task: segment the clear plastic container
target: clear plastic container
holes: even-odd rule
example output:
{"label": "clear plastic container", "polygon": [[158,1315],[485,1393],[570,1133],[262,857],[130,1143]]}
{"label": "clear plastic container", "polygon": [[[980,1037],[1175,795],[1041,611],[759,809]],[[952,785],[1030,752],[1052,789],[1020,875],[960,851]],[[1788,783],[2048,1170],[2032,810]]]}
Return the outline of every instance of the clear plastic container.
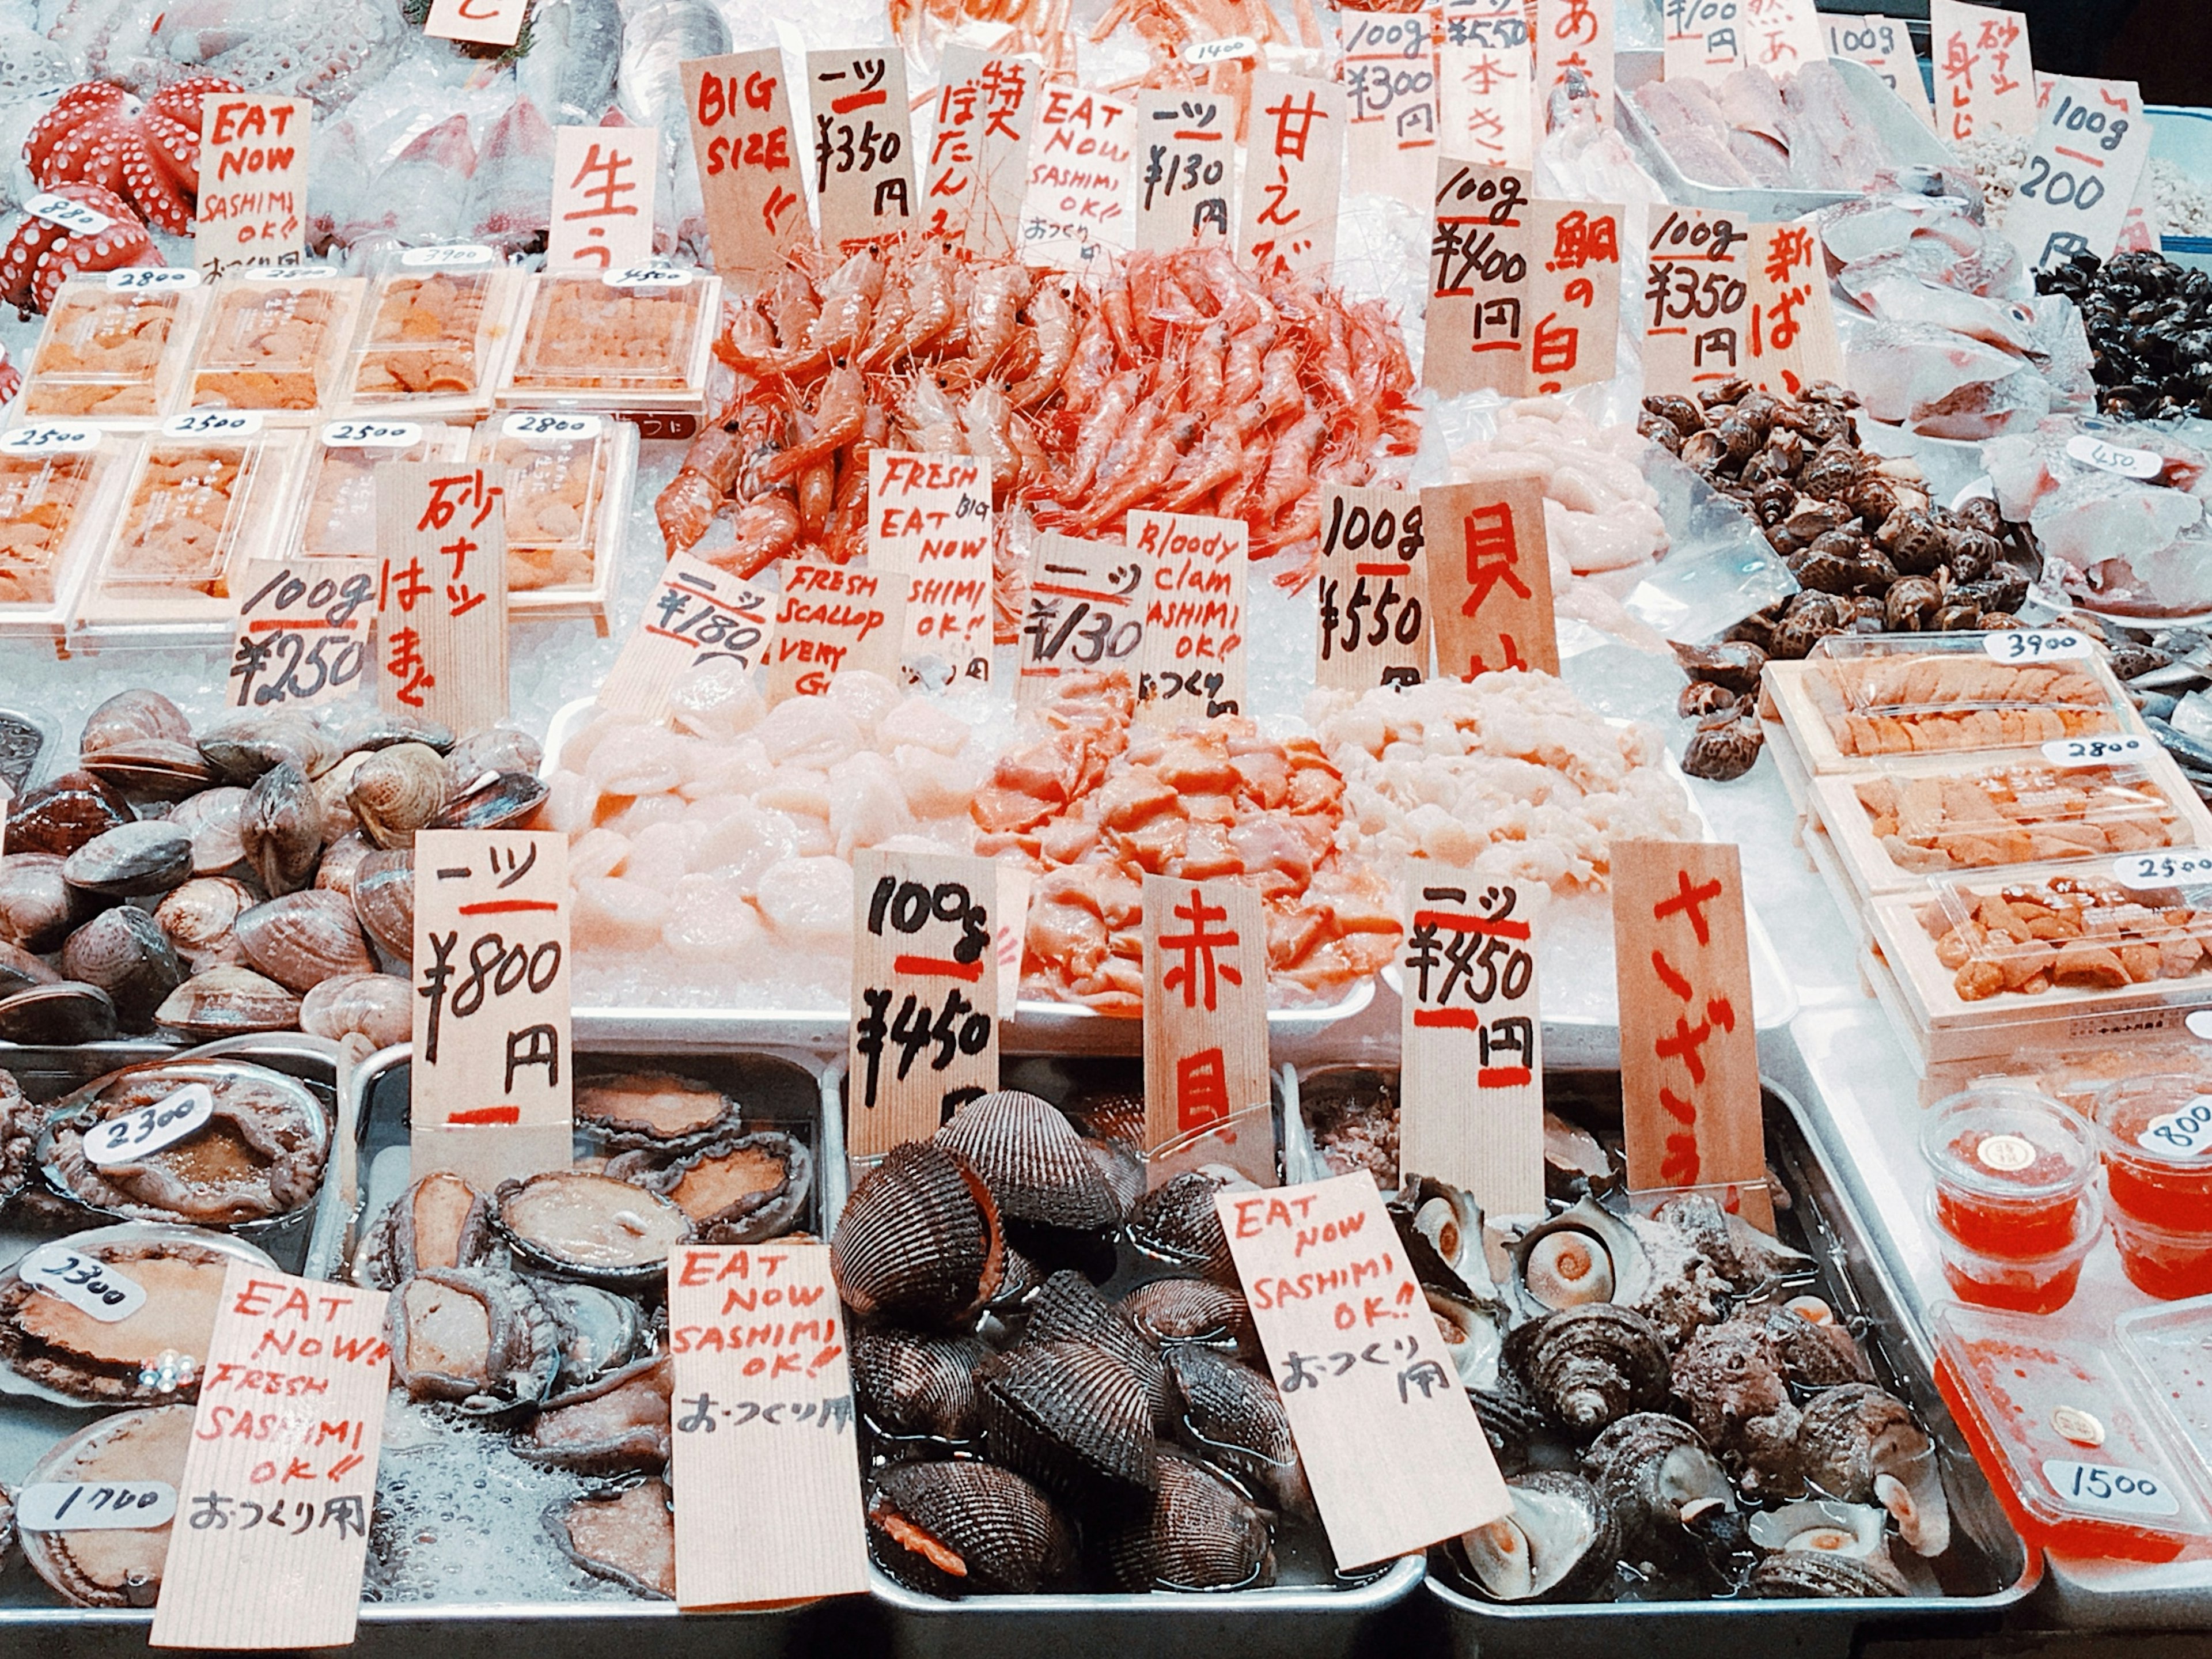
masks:
{"label": "clear plastic container", "polygon": [[309,556],[369,558],[378,553],[375,468],[386,460],[459,459],[469,440],[466,428],[366,416],[325,423],[311,447],[297,526],[289,542],[289,550]]}
{"label": "clear plastic container", "polygon": [[2039,1255],[2027,1255],[2016,1248],[1987,1251],[1961,1240],[1947,1224],[1936,1196],[1931,1195],[1927,1214],[1936,1234],[1947,1284],[1962,1301],[2024,1314],[2048,1314],[2065,1306],[2075,1296],[2083,1264],[2103,1231],[2103,1212],[2094,1189],[2068,1201],[2063,1238],[2056,1247]]}
{"label": "clear plastic container", "polygon": [[1936,1180],[1931,1208],[1941,1230],[1966,1251],[2021,1261],[2041,1261],[2066,1251],[2076,1242],[2080,1209],[2099,1166],[2089,1127],[2065,1107],[2029,1089],[1987,1084],[1971,1088],[1937,1103],[1923,1129],[1920,1151]]}
{"label": "clear plastic container", "polygon": [[196,281],[190,286],[141,290],[112,289],[104,276],[82,276],[61,283],[31,359],[20,411],[24,417],[151,421],[174,410],[197,336],[210,298],[210,289]]}
{"label": "clear plastic container", "polygon": [[520,615],[580,614],[580,605],[603,616],[619,550],[636,467],[638,437],[634,425],[591,412],[517,411],[477,428],[471,459],[503,467],[510,612]]}
{"label": "clear plastic container", "polygon": [[2206,1334],[2212,1327],[2212,1297],[2141,1309],[2119,1316],[2113,1323],[2118,1346],[2133,1364],[2152,1401],[2161,1409],[2167,1427],[2187,1445],[2199,1470],[2212,1469],[2212,1346],[2207,1345]]}
{"label": "clear plastic container", "polygon": [[58,639],[64,633],[75,593],[102,548],[112,515],[125,441],[117,435],[78,423],[35,422],[0,438],[0,637]]}
{"label": "clear plastic container", "polygon": [[456,413],[488,410],[522,287],[520,274],[507,270],[489,247],[434,247],[408,250],[386,264],[374,278],[364,305],[360,334],[346,368],[343,399],[355,408],[391,410],[402,404],[416,412]]}
{"label": "clear plastic container", "polygon": [[2183,1231],[2158,1227],[2115,1210],[2112,1228],[2123,1269],[2132,1284],[2149,1295],[2166,1302],[2212,1294],[2212,1231]]}
{"label": "clear plastic container", "polygon": [[362,279],[341,276],[324,267],[296,266],[252,270],[220,283],[196,360],[189,401],[194,408],[222,408],[310,416],[334,397],[366,284]]}
{"label": "clear plastic container", "polygon": [[562,402],[603,409],[696,406],[702,402],[712,334],[720,317],[720,281],[710,274],[684,270],[646,284],[620,286],[592,273],[544,273],[532,277],[522,302],[520,337],[499,397],[502,404],[526,405]]}
{"label": "clear plastic container", "polygon": [[1839,751],[1847,756],[1893,755],[1926,751],[2028,748],[2053,739],[2120,729],[2114,684],[2093,658],[2018,664],[1999,663],[1986,654],[1982,634],[1911,636],[1832,636],[1815,649],[1808,687]]}
{"label": "clear plastic container", "polygon": [[2193,981],[2212,981],[2212,957],[2204,942],[2212,937],[2212,914],[2185,905],[2175,889],[2137,890],[2087,872],[2023,875],[2011,882],[1933,882],[1931,899],[1914,912],[1960,1000],[2036,997],[2057,989],[2081,992],[2164,991]]}
{"label": "clear plastic container", "polygon": [[2068,860],[2153,850],[2192,839],[2175,805],[2145,767],[2126,764],[2071,769],[2023,759],[1996,766],[1952,773],[1890,774],[1854,781],[1849,785],[1874,839],[1899,871],[1937,874],[1965,869]]}
{"label": "clear plastic container", "polygon": [[[2170,1235],[2212,1235],[2212,1078],[2179,1073],[2142,1076],[2113,1083],[2097,1095],[2096,1125],[2117,1232],[2125,1248],[2122,1224],[2162,1231]],[[2146,1262],[2160,1255],[2145,1234]],[[2168,1251],[2164,1256],[2176,1261],[2182,1253]]]}

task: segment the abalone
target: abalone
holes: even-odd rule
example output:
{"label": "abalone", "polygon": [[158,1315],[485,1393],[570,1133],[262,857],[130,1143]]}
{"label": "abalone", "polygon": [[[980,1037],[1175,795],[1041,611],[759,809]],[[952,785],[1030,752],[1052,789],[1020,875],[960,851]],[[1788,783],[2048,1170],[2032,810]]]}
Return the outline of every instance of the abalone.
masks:
{"label": "abalone", "polygon": [[520,1181],[503,1182],[495,1195],[495,1221],[520,1260],[546,1272],[620,1290],[650,1286],[664,1279],[671,1249],[696,1237],[691,1218],[671,1200],[629,1182],[586,1170],[549,1170]]}
{"label": "abalone", "polygon": [[563,1554],[582,1570],[649,1600],[672,1600],[676,1591],[672,1497],[662,1479],[652,1477],[589,1490],[576,1498],[555,1504],[545,1513],[544,1525]]}
{"label": "abalone", "polygon": [[450,1401],[469,1414],[491,1415],[539,1402],[550,1390],[560,1366],[561,1328],[524,1281],[514,1275],[484,1268],[421,1270],[390,1296],[386,1327],[395,1380],[415,1399]]}
{"label": "abalone", "polygon": [[[47,1584],[77,1606],[150,1608],[158,1597],[171,1528],[167,1521],[154,1528],[23,1532],[20,1537],[27,1560]],[[120,1480],[161,1481],[181,1492],[194,1412],[190,1405],[177,1404],[125,1411],[106,1417],[58,1443],[32,1468],[24,1484]]]}

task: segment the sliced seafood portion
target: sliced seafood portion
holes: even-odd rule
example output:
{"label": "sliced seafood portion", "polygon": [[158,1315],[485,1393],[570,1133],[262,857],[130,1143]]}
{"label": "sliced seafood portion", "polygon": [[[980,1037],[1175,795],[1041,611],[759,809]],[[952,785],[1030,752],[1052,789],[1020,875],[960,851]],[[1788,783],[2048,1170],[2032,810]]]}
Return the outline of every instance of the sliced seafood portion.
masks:
{"label": "sliced seafood portion", "polygon": [[676,1589],[672,1497],[665,1483],[656,1476],[592,1490],[547,1510],[544,1526],[562,1553],[584,1571],[623,1587],[635,1595],[653,1600],[673,1600]]}
{"label": "sliced seafood portion", "polygon": [[515,1454],[527,1462],[589,1474],[609,1474],[629,1469],[659,1469],[669,1458],[670,1401],[673,1384],[672,1363],[663,1356],[647,1358],[552,1402],[513,1439]]}
{"label": "sliced seafood portion", "polygon": [[545,1271],[617,1289],[649,1285],[665,1276],[669,1250],[695,1236],[691,1219],[672,1200],[627,1182],[585,1170],[552,1170],[501,1185],[495,1200],[498,1229],[520,1258]]}
{"label": "sliced seafood portion", "polygon": [[1507,1484],[1513,1507],[1509,1515],[1461,1536],[1457,1542],[1473,1583],[1485,1595],[1505,1602],[1535,1602],[1573,1599],[1587,1594],[1610,1572],[1617,1556],[1619,1534],[1612,1507],[1599,1490],[1580,1477],[1563,1471],[1546,1470],[1514,1477]]}
{"label": "sliced seafood portion", "polygon": [[544,1398],[560,1369],[562,1328],[523,1280],[511,1274],[480,1269],[422,1269],[390,1296],[386,1323],[394,1378],[415,1399],[451,1401],[471,1414],[490,1414],[534,1403]]}
{"label": "sliced seafood portion", "polygon": [[[78,1606],[151,1608],[158,1596],[172,1523],[154,1528],[23,1532],[20,1537],[27,1560],[49,1586]],[[29,1472],[25,1486],[46,1482],[157,1481],[181,1489],[194,1413],[191,1406],[179,1404],[126,1411],[107,1417],[57,1443]]]}
{"label": "sliced seafood portion", "polygon": [[868,1496],[868,1521],[877,1556],[889,1572],[915,1587],[945,1595],[976,1591],[1033,1594],[1062,1578],[1074,1565],[1074,1534],[1049,1497],[1021,1475],[988,1462],[963,1460],[896,1464],[877,1474]]}

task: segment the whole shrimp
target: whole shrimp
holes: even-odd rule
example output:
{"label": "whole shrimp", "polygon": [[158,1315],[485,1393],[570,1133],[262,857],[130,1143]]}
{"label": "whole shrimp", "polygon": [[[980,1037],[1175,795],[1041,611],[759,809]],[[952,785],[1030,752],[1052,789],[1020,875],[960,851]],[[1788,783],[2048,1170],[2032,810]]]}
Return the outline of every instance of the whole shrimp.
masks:
{"label": "whole shrimp", "polygon": [[1048,283],[1032,297],[1028,308],[1037,356],[1036,363],[1027,377],[1008,387],[1006,395],[1014,408],[1024,409],[1041,401],[1056,389],[1073,357],[1075,343],[1075,319],[1073,307],[1058,283]]}
{"label": "whole shrimp", "polygon": [[799,510],[787,496],[775,493],[742,503],[736,517],[736,538],[731,546],[701,554],[710,562],[744,580],[752,577],[792,550],[801,531]]}
{"label": "whole shrimp", "polygon": [[1325,419],[1319,410],[1310,410],[1278,439],[1260,489],[1258,506],[1262,514],[1270,520],[1310,489],[1312,459],[1325,428]]}
{"label": "whole shrimp", "polygon": [[994,505],[1002,506],[1019,481],[1020,462],[1008,433],[1014,418],[1006,394],[988,381],[972,389],[960,408],[960,423],[969,453],[983,459],[990,464]]}
{"label": "whole shrimp", "polygon": [[1187,414],[1171,419],[1154,431],[1143,451],[1117,477],[1112,485],[1069,522],[1070,534],[1085,535],[1108,524],[1148,501],[1172,475],[1180,459],[1182,447],[1192,441],[1200,424],[1198,416]]}
{"label": "whole shrimp", "polygon": [[817,366],[824,361],[842,361],[856,354],[867,335],[875,302],[881,294],[884,277],[884,262],[873,246],[864,246],[847,258],[822,289],[820,313],[807,330],[805,353],[787,372],[798,373]]}
{"label": "whole shrimp", "polygon": [[1031,272],[1016,264],[994,266],[976,278],[969,313],[968,356],[977,374],[987,371],[1013,341],[1020,307],[1028,296]]}
{"label": "whole shrimp", "polygon": [[868,500],[869,457],[873,451],[889,443],[890,422],[881,407],[872,404],[865,415],[860,436],[849,447],[838,466],[834,503],[823,542],[825,552],[833,562],[842,565],[866,549],[866,529]]}
{"label": "whole shrimp", "polygon": [[655,514],[669,556],[696,546],[706,536],[744,465],[748,441],[735,415],[735,401],[719,417],[702,427],[687,448],[678,472],[655,499]]}
{"label": "whole shrimp", "polygon": [[1101,394],[1113,375],[1114,349],[1104,323],[1097,312],[1090,311],[1084,317],[1060,381],[1060,389],[1066,411],[1080,414]]}
{"label": "whole shrimp", "polygon": [[813,434],[775,457],[763,470],[769,482],[779,482],[826,458],[859,434],[867,404],[866,386],[860,369],[848,363],[833,368],[822,382],[811,415]]}
{"label": "whole shrimp", "polygon": [[1075,447],[1072,471],[1051,491],[1063,504],[1080,495],[1091,486],[1112,443],[1141,392],[1142,380],[1138,372],[1131,371],[1112,380],[1085,416]]}

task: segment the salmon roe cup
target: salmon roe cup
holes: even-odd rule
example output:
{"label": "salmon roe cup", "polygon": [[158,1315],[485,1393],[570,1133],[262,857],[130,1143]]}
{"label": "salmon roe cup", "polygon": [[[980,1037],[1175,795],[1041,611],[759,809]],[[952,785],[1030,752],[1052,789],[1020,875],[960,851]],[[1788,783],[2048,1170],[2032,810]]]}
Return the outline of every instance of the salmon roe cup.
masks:
{"label": "salmon roe cup", "polygon": [[2095,1115],[2109,1196],[2118,1221],[2124,1218],[2171,1233],[2212,1235],[2212,1080],[2190,1074],[2157,1074],[2108,1085],[2097,1097]]}
{"label": "salmon roe cup", "polygon": [[1921,1135],[1922,1153],[1935,1176],[1934,1214],[1943,1232],[1971,1252],[1987,1257],[2038,1261],[2065,1252],[2081,1233],[2079,1209],[2096,1170],[2096,1152],[2088,1126],[2066,1107],[2032,1090],[2013,1085],[1982,1085],[1949,1097],[1936,1104]]}

